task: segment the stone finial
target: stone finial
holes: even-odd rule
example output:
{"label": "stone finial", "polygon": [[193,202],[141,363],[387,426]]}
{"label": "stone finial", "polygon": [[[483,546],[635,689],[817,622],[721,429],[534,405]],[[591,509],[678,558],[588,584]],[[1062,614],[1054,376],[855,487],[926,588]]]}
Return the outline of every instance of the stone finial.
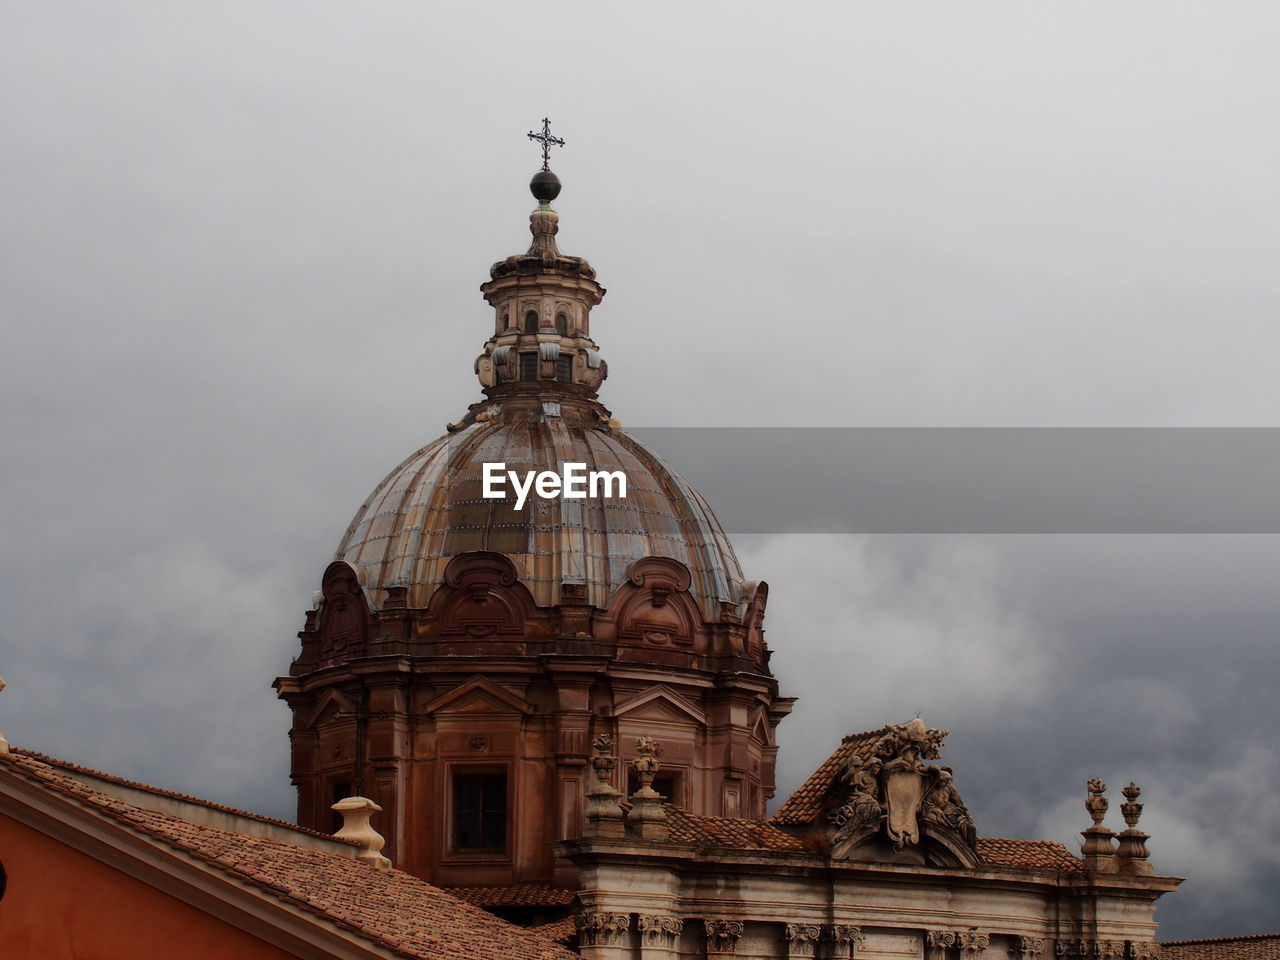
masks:
{"label": "stone finial", "polygon": [[641,736],[636,741],[637,757],[631,762],[640,785],[632,799],[660,799],[660,795],[651,786],[660,767],[661,743],[653,737]]}
{"label": "stone finial", "polygon": [[1087,781],[1088,796],[1084,802],[1094,824],[1098,825],[1102,823],[1109,808],[1109,802],[1105,795],[1106,785],[1101,779],[1094,777]]}
{"label": "stone finial", "polygon": [[1087,782],[1088,795],[1084,803],[1093,823],[1081,833],[1084,838],[1081,848],[1087,867],[1090,871],[1102,873],[1114,873],[1117,868],[1114,855],[1113,839],[1116,835],[1102,823],[1110,804],[1105,795],[1106,784],[1096,776]]}
{"label": "stone finial", "polygon": [[624,816],[620,803],[621,795],[613,786],[611,781],[617,762],[612,752],[613,738],[607,734],[600,734],[592,741],[593,751],[590,763],[597,779],[588,792],[586,812],[586,823],[583,830],[583,837],[620,838],[625,835]]}
{"label": "stone finial", "polygon": [[[10,751],[10,745],[4,737],[3,732],[0,732],[0,755],[7,755]],[[6,686],[6,681],[0,676],[0,691],[3,691]]]}
{"label": "stone finial", "polygon": [[1138,801],[1142,791],[1135,783],[1131,782],[1121,791],[1126,799],[1121,805],[1121,812],[1127,828],[1118,835],[1119,846],[1115,854],[1120,871],[1136,875],[1150,875],[1154,872],[1148,859],[1150,854],[1146,846],[1149,835],[1138,829],[1138,823],[1144,808],[1143,804]]}
{"label": "stone finial", "polygon": [[660,766],[661,743],[653,737],[641,736],[636,741],[636,756],[631,763],[640,786],[630,798],[632,806],[627,819],[628,826],[644,840],[666,840],[669,836],[669,829],[665,822],[666,814],[661,802],[662,798],[652,785]]}
{"label": "stone finial", "polygon": [[343,816],[343,827],[335,834],[336,837],[354,841],[360,844],[361,848],[356,857],[370,863],[381,871],[391,869],[391,861],[380,853],[385,844],[385,839],[371,826],[370,819],[374,813],[381,812],[382,808],[370,799],[358,796],[344,798],[330,807]]}
{"label": "stone finial", "polygon": [[1144,805],[1138,801],[1141,795],[1141,789],[1132,781],[1121,791],[1127,801],[1121,804],[1121,811],[1127,827],[1135,830],[1143,810]]}

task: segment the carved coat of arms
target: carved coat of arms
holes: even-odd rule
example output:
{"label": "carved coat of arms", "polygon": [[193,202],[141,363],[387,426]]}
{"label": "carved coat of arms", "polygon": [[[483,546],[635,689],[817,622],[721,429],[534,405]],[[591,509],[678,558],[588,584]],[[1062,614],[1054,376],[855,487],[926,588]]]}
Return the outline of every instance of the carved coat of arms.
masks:
{"label": "carved coat of arms", "polygon": [[947,731],[931,729],[918,717],[907,723],[888,727],[871,748],[848,758],[846,767],[833,787],[843,792],[843,802],[828,814],[835,828],[832,838],[832,857],[848,858],[856,848],[879,836],[886,837],[896,852],[921,844],[923,832],[946,837],[959,859],[976,861],[976,832],[973,820],[953,784],[950,768],[927,764],[926,760],[939,759]]}

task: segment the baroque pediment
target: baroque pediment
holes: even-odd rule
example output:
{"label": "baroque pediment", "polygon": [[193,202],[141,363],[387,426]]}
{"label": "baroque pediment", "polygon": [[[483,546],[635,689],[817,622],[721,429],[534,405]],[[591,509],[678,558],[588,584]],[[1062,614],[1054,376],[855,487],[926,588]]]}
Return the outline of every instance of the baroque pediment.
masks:
{"label": "baroque pediment", "polygon": [[950,768],[924,762],[939,757],[947,731],[928,728],[918,717],[907,724],[887,726],[883,735],[864,751],[850,756],[832,786],[837,805],[827,814],[831,856],[835,859],[912,859],[939,865],[977,866],[979,862],[974,822],[954,784]]}
{"label": "baroque pediment", "polygon": [[518,713],[531,714],[535,709],[522,699],[482,677],[473,677],[472,679],[434,699],[424,706],[422,712],[427,715],[443,713],[454,714],[478,714],[485,715]]}
{"label": "baroque pediment", "polygon": [[671,690],[662,686],[655,686],[614,707],[614,715],[619,718],[651,720],[650,721],[687,723],[692,721],[704,727],[708,721],[705,713]]}

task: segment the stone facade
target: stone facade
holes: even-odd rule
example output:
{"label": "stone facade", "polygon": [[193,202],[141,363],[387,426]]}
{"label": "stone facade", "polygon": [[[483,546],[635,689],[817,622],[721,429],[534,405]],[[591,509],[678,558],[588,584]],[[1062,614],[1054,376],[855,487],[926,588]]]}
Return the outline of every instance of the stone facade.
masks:
{"label": "stone facade", "polygon": [[[679,931],[679,946],[653,942],[627,924],[615,924],[608,938],[582,939],[581,954],[593,960],[669,956],[674,948],[684,957],[784,957],[907,960],[1147,960],[1157,957],[1155,901],[1181,881],[1111,863],[1100,871],[1055,843],[979,839],[947,769],[924,762],[937,757],[945,734],[918,721],[848,738],[836,764],[823,766],[801,789],[790,813],[764,821],[705,818],[661,804],[657,816],[634,794],[621,831],[606,837],[590,831],[561,849],[580,869],[582,915],[668,917],[668,930]],[[811,810],[808,821],[796,811]]]}

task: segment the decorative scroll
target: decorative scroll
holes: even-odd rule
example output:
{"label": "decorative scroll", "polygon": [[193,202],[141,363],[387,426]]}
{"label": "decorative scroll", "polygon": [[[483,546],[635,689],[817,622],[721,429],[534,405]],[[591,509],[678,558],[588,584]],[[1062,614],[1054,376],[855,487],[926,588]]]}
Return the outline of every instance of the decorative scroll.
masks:
{"label": "decorative scroll", "polygon": [[926,938],[928,950],[928,960],[947,960],[947,952],[957,945],[958,937],[956,933],[947,931],[928,931]]}
{"label": "decorative scroll", "polygon": [[831,953],[833,960],[855,960],[857,951],[863,945],[863,938],[861,930],[858,926],[842,924],[836,924],[829,927],[828,938],[832,947]]}
{"label": "decorative scroll", "polygon": [[630,924],[630,918],[628,914],[592,911],[578,914],[576,924],[580,946],[615,946],[623,944]]}
{"label": "decorative scroll", "polygon": [[980,960],[990,943],[990,936],[976,928],[963,932],[959,936],[962,956],[963,960]]}
{"label": "decorative scroll", "polygon": [[666,915],[641,915],[637,920],[643,946],[671,950],[677,949],[680,936],[683,930],[683,919]]}
{"label": "decorative scroll", "polygon": [[821,926],[816,924],[794,923],[787,923],[785,927],[785,937],[788,948],[788,957],[815,957],[822,931]]}
{"label": "decorative scroll", "polygon": [[726,956],[734,954],[739,939],[743,932],[744,926],[743,921],[723,919],[705,919],[704,924],[707,941],[707,952],[709,956]]}

